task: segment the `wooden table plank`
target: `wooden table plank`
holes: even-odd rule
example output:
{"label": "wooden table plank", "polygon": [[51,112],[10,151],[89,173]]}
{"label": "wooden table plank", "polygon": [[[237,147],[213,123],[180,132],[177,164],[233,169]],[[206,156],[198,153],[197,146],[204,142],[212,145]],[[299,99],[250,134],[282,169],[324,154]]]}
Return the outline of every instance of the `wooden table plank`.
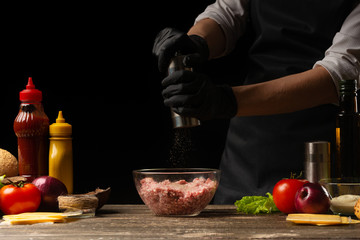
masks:
{"label": "wooden table plank", "polygon": [[48,225],[35,225],[13,226],[0,225],[0,237],[5,237],[9,239],[77,239],[81,240],[86,239],[201,239],[264,239],[268,238],[275,239],[328,239],[351,238],[360,238],[360,225],[332,226],[320,227],[316,226],[296,225],[285,221],[286,214],[271,214],[254,216],[241,214],[237,213],[235,207],[231,205],[209,205],[198,217],[161,217],[153,215],[144,205],[105,205],[94,218],[81,219],[73,222]]}

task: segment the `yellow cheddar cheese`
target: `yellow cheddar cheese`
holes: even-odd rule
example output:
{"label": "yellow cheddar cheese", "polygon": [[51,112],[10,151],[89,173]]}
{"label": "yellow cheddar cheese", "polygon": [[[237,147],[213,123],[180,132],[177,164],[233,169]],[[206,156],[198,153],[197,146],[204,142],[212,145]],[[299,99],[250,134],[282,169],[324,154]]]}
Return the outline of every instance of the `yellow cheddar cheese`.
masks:
{"label": "yellow cheddar cheese", "polygon": [[32,224],[50,222],[48,223],[62,222],[66,222],[67,214],[52,212],[29,212],[25,213],[10,215],[4,215],[3,218],[4,222],[1,224]]}
{"label": "yellow cheddar cheese", "polygon": [[286,219],[288,221],[299,224],[305,224],[320,225],[318,226],[325,225],[334,225],[349,224],[353,224],[360,223],[360,221],[358,220],[351,219],[351,217],[342,217],[338,215],[322,214],[289,214]]}

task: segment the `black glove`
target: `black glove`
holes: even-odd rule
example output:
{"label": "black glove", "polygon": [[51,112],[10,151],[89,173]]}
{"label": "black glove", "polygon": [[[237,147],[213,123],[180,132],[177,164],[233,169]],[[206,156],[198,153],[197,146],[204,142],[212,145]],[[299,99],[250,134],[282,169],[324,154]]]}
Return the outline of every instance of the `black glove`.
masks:
{"label": "black glove", "polygon": [[[175,55],[176,52],[180,52],[181,55],[185,55],[194,54],[199,55],[192,59],[196,59],[202,62],[206,62],[209,56],[209,51],[208,46],[205,40],[199,36],[195,35],[188,36],[186,33],[180,31],[173,28],[166,28],[161,31],[156,36],[152,52],[158,59],[158,67],[161,72],[166,72],[169,65],[170,61]],[[185,66],[189,66],[189,62],[187,65],[185,62]],[[190,55],[188,59],[191,59],[191,55]]]}
{"label": "black glove", "polygon": [[227,85],[214,85],[206,75],[189,71],[182,70],[180,71],[176,71],[165,78],[162,82],[164,89],[162,93],[164,98],[164,104],[169,107],[172,107],[175,112],[183,116],[195,117],[201,120],[207,120],[219,118],[230,118],[236,115],[237,109],[237,102],[231,87]]}

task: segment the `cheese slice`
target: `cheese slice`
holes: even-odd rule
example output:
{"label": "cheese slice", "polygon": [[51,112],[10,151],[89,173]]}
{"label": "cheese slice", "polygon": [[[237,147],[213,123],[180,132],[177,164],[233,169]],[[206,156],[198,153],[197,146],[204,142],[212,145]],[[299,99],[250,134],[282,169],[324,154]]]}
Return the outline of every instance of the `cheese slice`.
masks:
{"label": "cheese slice", "polygon": [[288,221],[298,224],[309,224],[321,226],[322,225],[334,225],[349,224],[353,224],[360,223],[360,221],[358,220],[351,219],[351,217],[342,217],[338,215],[322,214],[289,214],[286,219]]}
{"label": "cheese slice", "polygon": [[62,222],[66,222],[66,219],[67,215],[62,213],[50,212],[28,212],[26,213],[17,214],[11,215],[4,215],[3,218],[4,222],[1,223],[4,224],[31,224],[49,222],[49,223]]}

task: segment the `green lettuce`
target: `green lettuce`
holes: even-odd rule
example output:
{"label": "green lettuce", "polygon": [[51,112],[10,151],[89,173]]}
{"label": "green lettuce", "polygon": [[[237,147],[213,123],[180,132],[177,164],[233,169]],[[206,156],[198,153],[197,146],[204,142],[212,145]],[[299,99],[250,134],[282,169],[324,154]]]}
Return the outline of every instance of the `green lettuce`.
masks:
{"label": "green lettuce", "polygon": [[2,183],[3,178],[4,179],[6,175],[2,175],[4,176],[0,176],[0,188],[1,188],[5,185],[3,184]]}
{"label": "green lettuce", "polygon": [[248,214],[249,214],[270,213],[279,211],[275,204],[274,205],[273,197],[271,193],[266,193],[267,196],[244,196],[241,200],[237,200],[234,204],[237,208],[237,211],[240,212]]}

